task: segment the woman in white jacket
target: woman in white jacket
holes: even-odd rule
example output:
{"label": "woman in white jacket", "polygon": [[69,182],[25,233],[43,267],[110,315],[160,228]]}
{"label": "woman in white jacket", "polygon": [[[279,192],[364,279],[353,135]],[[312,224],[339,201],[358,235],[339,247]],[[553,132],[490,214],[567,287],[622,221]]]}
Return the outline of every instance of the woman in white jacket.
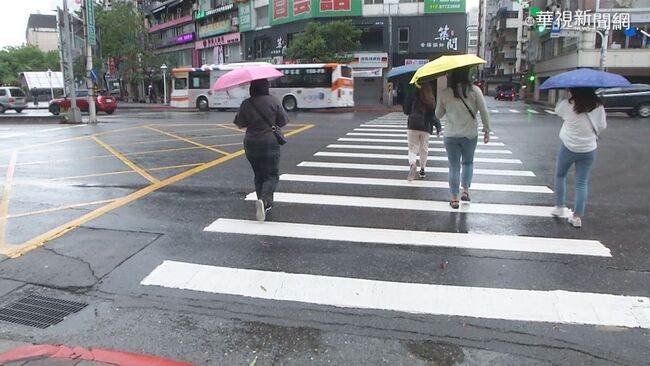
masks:
{"label": "woman in white jacket", "polygon": [[555,109],[555,113],[564,120],[559,136],[561,143],[557,158],[555,176],[555,184],[556,206],[552,212],[553,216],[565,216],[568,212],[565,202],[566,198],[566,177],[571,166],[575,164],[575,206],[573,214],[567,220],[574,227],[579,229],[582,225],[582,218],[584,214],[587,200],[589,176],[596,156],[598,134],[607,127],[604,107],[592,88],[569,88],[570,98],[559,102]]}

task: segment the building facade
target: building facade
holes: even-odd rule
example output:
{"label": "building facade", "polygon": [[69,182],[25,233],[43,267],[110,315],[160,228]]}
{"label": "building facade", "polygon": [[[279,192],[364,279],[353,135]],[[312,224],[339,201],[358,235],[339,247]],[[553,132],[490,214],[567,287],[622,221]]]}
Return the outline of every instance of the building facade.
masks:
{"label": "building facade", "polygon": [[650,39],[647,35],[650,31],[650,6],[648,2],[634,0],[622,2],[613,0],[568,0],[552,2],[545,0],[532,2],[531,6],[552,11],[588,11],[592,14],[599,13],[598,19],[609,19],[620,18],[621,14],[629,14],[631,33],[626,33],[624,27],[618,27],[616,23],[609,22],[603,23],[601,29],[597,32],[592,21],[586,25],[589,30],[578,31],[566,29],[560,31],[556,39],[547,28],[544,32],[534,32],[531,37],[530,54],[533,65],[531,71],[535,76],[535,83],[531,85],[527,96],[529,100],[553,105],[558,99],[558,93],[554,91],[539,91],[539,85],[549,77],[559,73],[581,67],[594,68],[601,68],[624,76],[634,83],[650,83]]}
{"label": "building facade", "polygon": [[199,67],[204,64],[246,61],[266,61],[276,63],[292,62],[284,57],[286,48],[296,34],[302,32],[310,21],[326,22],[332,20],[349,20],[362,31],[360,52],[354,56],[353,66],[359,82],[375,86],[358,89],[359,98],[364,98],[359,90],[374,90],[367,98],[379,100],[386,96],[385,75],[389,67],[431,59],[444,54],[463,54],[467,52],[467,20],[463,0],[444,1],[432,0],[395,0],[391,2],[381,0],[168,0],[144,2],[143,7],[148,13],[148,32],[155,38],[156,52],[171,56],[175,61],[172,67],[187,66]]}
{"label": "building facade", "polygon": [[55,15],[35,14],[31,14],[28,19],[28,22],[26,30],[26,44],[37,47],[44,52],[54,51],[58,50],[59,37],[57,25],[57,20]]}

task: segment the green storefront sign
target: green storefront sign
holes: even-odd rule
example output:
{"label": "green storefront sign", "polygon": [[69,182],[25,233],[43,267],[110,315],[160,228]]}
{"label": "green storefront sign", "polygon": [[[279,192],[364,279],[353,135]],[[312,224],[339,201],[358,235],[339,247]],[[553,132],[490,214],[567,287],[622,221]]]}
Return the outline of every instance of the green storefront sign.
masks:
{"label": "green storefront sign", "polygon": [[252,19],[251,21],[252,14],[252,10],[251,1],[247,1],[246,3],[241,3],[238,5],[239,21],[239,31],[244,32],[248,31],[252,29]]}
{"label": "green storefront sign", "polygon": [[221,34],[231,32],[231,20],[229,19],[220,21],[199,27],[199,37],[204,38]]}
{"label": "green storefront sign", "polygon": [[269,21],[271,25],[286,23],[310,18],[325,17],[358,16],[362,16],[362,1],[358,0],[269,0]]}
{"label": "green storefront sign", "polygon": [[466,0],[424,0],[424,9],[425,13],[465,13],[466,5]]}

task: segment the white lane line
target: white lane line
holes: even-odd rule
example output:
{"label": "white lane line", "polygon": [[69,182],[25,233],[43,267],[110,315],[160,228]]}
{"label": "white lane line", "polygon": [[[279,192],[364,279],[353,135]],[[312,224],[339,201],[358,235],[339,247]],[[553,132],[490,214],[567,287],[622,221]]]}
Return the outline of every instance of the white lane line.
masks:
{"label": "white lane line", "polygon": [[535,114],[539,114],[539,112],[535,110],[531,109],[528,109],[527,112]]}
{"label": "white lane line", "polygon": [[499,110],[495,109],[491,109],[490,112],[493,113],[499,113]]}
{"label": "white lane line", "polygon": [[[405,143],[409,142],[405,139],[381,139],[359,138],[338,138],[337,141],[358,142],[362,142],[385,143]],[[478,145],[499,146],[505,146],[505,144],[501,142],[489,142],[488,144],[484,144],[479,138]],[[431,144],[443,144],[443,140],[435,140],[428,142]]]}
{"label": "white lane line", "polygon": [[512,109],[510,109],[508,110],[512,113],[520,113],[520,111]]}
{"label": "white lane line", "polygon": [[[224,267],[165,260],[141,281],[141,285],[194,291],[276,301],[286,301],[342,308],[394,311],[403,313],[495,319],[500,320],[640,328],[650,329],[650,298],[646,297],[554,290],[550,291],[426,284],[374,280]],[[269,223],[257,225],[264,228]]]}
{"label": "white lane line", "polygon": [[554,115],[556,114],[555,111],[551,110],[546,110],[544,111],[550,114]]}
{"label": "white lane line", "polygon": [[[296,166],[302,167],[314,167],[334,169],[374,170],[377,171],[409,171],[409,165],[366,164],[348,163],[316,162],[303,161]],[[488,169],[478,169],[474,168],[473,173],[475,175],[515,176],[524,177],[535,177],[535,175],[532,171],[520,170]],[[427,166],[425,170],[428,172],[437,173],[448,174],[448,167],[435,167]]]}
{"label": "white lane line", "polygon": [[[552,217],[551,212],[553,207],[522,205],[479,203],[462,204],[459,209],[454,209],[450,207],[449,202],[445,201],[420,200],[355,196],[312,194],[292,193],[274,192],[274,202],[321,205],[374,208],[437,212],[464,213],[473,213],[507,215],[542,217]],[[250,201],[258,199],[254,192],[247,195],[245,199]],[[563,217],[568,217],[570,213]]]}
{"label": "white lane line", "polygon": [[[374,133],[352,132],[348,132],[350,133],[346,133],[346,135],[351,136],[365,136],[384,137],[407,137],[407,133]],[[496,136],[492,136],[489,138],[494,139],[498,139],[500,138]],[[436,137],[432,135],[432,139]],[[442,138],[442,133],[441,136]]]}
{"label": "white lane line", "polygon": [[[366,132],[393,132],[397,133],[402,132],[407,132],[408,130],[407,128],[399,129],[392,129],[372,128],[354,128],[353,131]],[[364,127],[363,125],[360,127]]]}
{"label": "white lane line", "polygon": [[399,128],[406,129],[408,125],[404,124],[394,125],[386,125],[368,124],[361,124],[360,127],[379,128],[385,129],[386,128]]}
{"label": "white lane line", "polygon": [[[373,145],[355,145],[335,144],[331,144],[326,147],[328,148],[351,149],[381,150],[389,150],[404,151],[408,151],[408,147],[404,146]],[[486,149],[476,149],[474,153],[481,154],[485,153],[490,154],[512,154],[512,152],[508,150]],[[446,148],[429,148],[429,152],[446,152]]]}
{"label": "white lane line", "polygon": [[365,243],[411,246],[446,247],[483,250],[490,250],[594,256],[611,257],[610,250],[598,241],[591,240],[568,239],[499,235],[434,232],[343,226],[307,224],[280,222],[275,221],[262,223],[256,221],[220,218],[204,229],[204,231],[280,237]]}
{"label": "white lane line", "polygon": [[[449,189],[448,181],[417,180],[409,182],[403,179],[365,178],[341,176],[310,175],[284,174],[280,176],[280,180],[285,181],[319,183],[342,184],[369,186],[417,187],[418,188],[432,188]],[[482,183],[472,183],[471,190],[528,193],[532,193],[553,194],[552,190],[546,186],[517,184],[518,185],[504,184]],[[308,162],[303,162],[298,165],[305,164]]]}
{"label": "white lane line", "polygon": [[[381,154],[361,153],[333,152],[318,152],[313,155],[316,156],[341,157],[346,157],[370,159],[387,159],[408,161],[408,155]],[[507,164],[522,164],[522,161],[518,159],[487,158],[475,157],[473,162],[484,163]],[[448,160],[446,156],[428,156],[426,160],[437,161],[446,161]]]}

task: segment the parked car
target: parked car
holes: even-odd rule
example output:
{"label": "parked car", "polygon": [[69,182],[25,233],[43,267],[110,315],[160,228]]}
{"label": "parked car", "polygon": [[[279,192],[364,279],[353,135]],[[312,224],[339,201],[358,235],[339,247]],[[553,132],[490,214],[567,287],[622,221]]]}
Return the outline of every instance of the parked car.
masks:
{"label": "parked car", "polygon": [[495,97],[496,100],[506,100],[515,101],[517,96],[517,93],[514,88],[510,87],[511,88],[499,88],[497,89],[497,93]]}
{"label": "parked car", "polygon": [[644,118],[650,117],[650,85],[646,84],[633,84],[632,86],[620,88],[601,89],[596,92],[601,99],[607,112],[624,112],[631,116],[638,116]]}
{"label": "parked car", "polygon": [[0,114],[4,114],[6,110],[14,110],[18,113],[21,113],[27,106],[27,98],[23,90],[17,87],[0,87]]}
{"label": "parked car", "polygon": [[[97,95],[95,98],[96,111],[102,111],[108,114],[112,114],[117,108],[117,101],[115,97],[108,95]],[[69,109],[71,105],[70,97],[66,96],[63,98],[52,99],[49,104],[49,112],[55,115],[57,115],[63,110]],[[83,112],[87,112],[89,106],[87,100],[88,92],[86,89],[77,91],[76,103],[78,108]]]}

